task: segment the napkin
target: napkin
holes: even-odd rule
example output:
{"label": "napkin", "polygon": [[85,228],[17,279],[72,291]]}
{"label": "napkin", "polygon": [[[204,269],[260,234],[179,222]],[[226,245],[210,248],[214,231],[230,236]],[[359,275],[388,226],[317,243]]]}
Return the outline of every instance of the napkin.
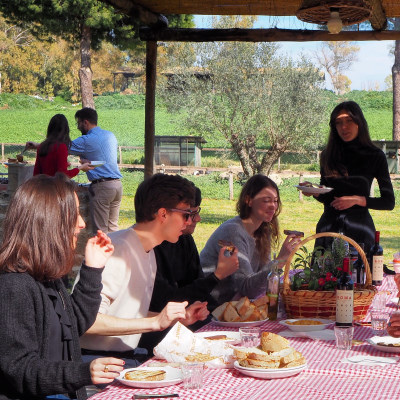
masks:
{"label": "napkin", "polygon": [[367,355],[356,355],[358,356],[354,356],[340,360],[344,363],[348,363],[367,366],[384,366],[390,364],[397,364],[398,360],[398,358],[394,357],[382,357]]}
{"label": "napkin", "polygon": [[214,368],[233,368],[233,364],[235,360],[233,354],[233,348],[227,343],[223,341],[209,341],[196,335],[178,321],[171,329],[165,337],[153,350],[154,354],[157,358],[164,359],[169,362],[180,362],[196,361],[203,362],[208,366]]}
{"label": "napkin", "polygon": [[335,340],[335,338],[334,331],[330,329],[326,329],[318,331],[301,332],[297,332],[289,330],[285,330],[278,333],[281,335],[287,338],[294,337],[302,337],[309,338],[315,340],[319,340],[328,341]]}

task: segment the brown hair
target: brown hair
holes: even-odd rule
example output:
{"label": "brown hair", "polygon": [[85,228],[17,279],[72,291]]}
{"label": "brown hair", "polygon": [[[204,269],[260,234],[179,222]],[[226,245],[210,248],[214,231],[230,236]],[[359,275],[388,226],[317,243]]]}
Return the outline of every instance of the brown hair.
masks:
{"label": "brown hair", "polygon": [[338,133],[336,126],[336,119],[342,111],[346,111],[354,122],[358,127],[358,135],[357,137],[361,146],[368,147],[375,147],[371,140],[367,122],[359,105],[353,101],[345,101],[336,106],[332,112],[330,118],[330,132],[327,145],[321,154],[321,158],[320,161],[322,170],[326,176],[347,176],[348,172],[343,160],[343,153],[344,143]]}
{"label": "brown hair", "polygon": [[0,248],[0,271],[13,272],[26,272],[39,281],[53,280],[64,276],[71,270],[74,260],[74,236],[78,215],[75,197],[76,185],[63,174],[58,173],[53,178],[45,175],[37,175],[26,182],[19,187],[9,205],[3,224],[3,236],[4,240]]}
{"label": "brown hair", "polygon": [[277,192],[278,200],[278,207],[271,221],[269,222],[263,222],[258,229],[253,233],[256,241],[256,247],[260,254],[261,260],[265,261],[270,257],[272,244],[276,247],[278,246],[279,238],[279,232],[278,215],[280,214],[282,206],[278,187],[275,182],[266,176],[264,175],[258,174],[253,176],[247,181],[243,187],[237,202],[236,208],[240,218],[245,219],[249,218],[251,213],[251,208],[248,204],[248,200],[253,198],[263,189],[267,187],[272,187]]}
{"label": "brown hair", "polygon": [[80,110],[78,110],[75,114],[75,119],[81,120],[82,121],[86,120],[90,122],[92,124],[97,125],[98,121],[98,116],[97,111],[91,108],[85,107]]}
{"label": "brown hair", "polygon": [[39,156],[46,156],[50,150],[53,145],[58,145],[63,142],[69,149],[71,145],[71,140],[69,134],[69,126],[67,118],[62,114],[55,114],[51,119],[48,126],[46,140],[41,143],[39,149]]}
{"label": "brown hair", "polygon": [[188,180],[178,175],[167,175],[158,173],[145,180],[139,185],[134,199],[136,219],[137,223],[150,221],[154,220],[155,215],[160,208],[164,208],[168,209],[175,208],[181,202],[187,203],[192,207],[194,206],[195,196],[195,186]]}

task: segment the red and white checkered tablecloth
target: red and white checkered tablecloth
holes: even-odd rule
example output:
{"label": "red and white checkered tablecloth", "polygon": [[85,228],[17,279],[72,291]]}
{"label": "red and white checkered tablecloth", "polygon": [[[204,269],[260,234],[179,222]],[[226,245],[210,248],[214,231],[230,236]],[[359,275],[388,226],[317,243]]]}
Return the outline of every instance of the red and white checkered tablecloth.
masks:
{"label": "red and white checkered tablecloth", "polygon": [[[334,341],[322,341],[303,338],[290,338],[291,345],[304,354],[307,361],[307,368],[298,375],[282,379],[265,380],[246,376],[233,369],[207,369],[204,375],[203,388],[195,390],[184,390],[181,384],[168,387],[153,389],[136,389],[116,383],[109,385],[106,389],[90,398],[92,400],[130,400],[135,393],[179,393],[180,399],[191,400],[258,400],[262,399],[275,400],[289,399],[304,400],[348,400],[384,399],[391,400],[400,399],[400,358],[395,354],[382,352],[365,343],[353,346],[351,350],[336,350]],[[356,355],[369,355],[399,358],[399,363],[373,367],[340,362],[344,359]],[[373,336],[370,327],[355,326],[354,339],[361,341]],[[276,333],[286,329],[276,321],[267,321],[261,327],[261,331],[270,331]],[[388,285],[386,279],[378,291],[389,299],[397,295]],[[210,323],[200,331],[237,330],[237,328],[229,328]],[[389,312],[395,309],[394,305],[386,307]]]}

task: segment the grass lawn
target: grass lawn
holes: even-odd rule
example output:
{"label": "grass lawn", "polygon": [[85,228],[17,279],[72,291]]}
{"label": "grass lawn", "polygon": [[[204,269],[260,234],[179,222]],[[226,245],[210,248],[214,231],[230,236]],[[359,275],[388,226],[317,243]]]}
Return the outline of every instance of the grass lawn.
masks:
{"label": "grass lawn", "polygon": [[[305,231],[305,238],[315,233],[315,227],[323,211],[323,205],[311,198],[305,198],[301,203],[297,191],[293,186],[296,182],[296,178],[284,179],[280,187],[283,206],[282,212],[279,218],[281,233],[285,229],[293,229]],[[203,196],[201,216],[203,221],[197,225],[194,236],[199,252],[203,248],[207,240],[214,230],[224,221],[236,215],[235,208],[235,202],[224,198],[216,199],[208,197],[207,193],[210,189],[211,184],[199,180],[194,182],[202,189]],[[393,211],[382,211],[370,210],[375,223],[376,229],[381,231],[381,244],[384,250],[385,263],[391,261],[395,252],[400,251],[400,237],[399,233],[400,219],[399,206],[397,205]],[[140,179],[136,182],[129,185],[123,198],[120,214],[120,228],[126,228],[134,223],[133,199],[135,188]],[[399,204],[400,188],[400,182],[394,181],[394,185],[396,197],[396,203]],[[227,193],[225,182],[220,182],[220,193]],[[235,187],[235,200],[240,190],[240,186]],[[314,242],[312,240],[308,246],[313,246]],[[128,186],[126,179],[124,184]],[[195,180],[191,176],[189,179]]]}

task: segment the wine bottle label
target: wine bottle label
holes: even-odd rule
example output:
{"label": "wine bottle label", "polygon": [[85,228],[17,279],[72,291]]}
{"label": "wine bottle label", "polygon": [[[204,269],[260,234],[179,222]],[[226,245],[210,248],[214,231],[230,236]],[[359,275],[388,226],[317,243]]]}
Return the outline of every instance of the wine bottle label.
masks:
{"label": "wine bottle label", "polygon": [[336,322],[343,323],[352,323],[353,319],[353,300],[354,294],[353,290],[336,290]]}
{"label": "wine bottle label", "polygon": [[376,256],[374,254],[372,261],[372,280],[375,281],[382,281],[383,279],[383,257],[382,255]]}

